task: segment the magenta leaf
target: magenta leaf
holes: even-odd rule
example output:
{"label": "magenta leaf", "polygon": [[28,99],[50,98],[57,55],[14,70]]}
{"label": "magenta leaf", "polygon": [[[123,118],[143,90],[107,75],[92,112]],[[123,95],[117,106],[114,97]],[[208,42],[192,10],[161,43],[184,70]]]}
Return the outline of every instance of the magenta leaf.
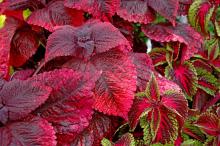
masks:
{"label": "magenta leaf", "polygon": [[200,48],[203,41],[201,35],[188,25],[187,24],[183,24],[177,23],[176,27],[170,26],[165,24],[151,25],[147,25],[142,27],[142,30],[145,34],[149,38],[159,42],[177,42],[182,43],[187,47],[182,49],[182,59],[183,61],[188,59],[198,52],[199,47]]}
{"label": "magenta leaf", "polygon": [[34,118],[23,120],[24,121],[19,121],[12,123],[9,124],[4,127],[0,127],[0,145],[3,146],[19,146],[30,145],[56,146],[56,138],[54,130],[52,126],[45,120],[41,118],[37,117],[32,117]]}
{"label": "magenta leaf", "polygon": [[64,2],[61,0],[54,0],[56,1],[51,1],[45,8],[34,11],[29,17],[27,23],[35,25],[40,26],[52,32],[54,31],[56,26],[69,25],[78,26],[82,24],[84,20],[82,11],[72,10],[65,7],[64,6]]}
{"label": "magenta leaf", "polygon": [[195,125],[199,127],[206,133],[213,136],[218,136],[220,133],[220,124],[219,126],[220,121],[218,116],[212,113],[206,112],[207,113],[203,113],[196,122]]}
{"label": "magenta leaf", "polygon": [[95,146],[100,145],[102,139],[112,133],[114,129],[114,127],[112,124],[112,119],[108,117],[98,113],[95,113],[92,118],[88,127],[82,133],[78,135],[72,140],[71,145],[75,145],[90,146]]}
{"label": "magenta leaf", "polygon": [[94,95],[92,91],[95,85],[95,83],[99,76],[99,72],[94,72],[94,74],[89,74],[85,72],[84,73],[76,72],[70,69],[59,69],[61,70],[56,70],[49,72],[45,72],[34,77],[29,80],[32,80],[41,82],[44,84],[51,87],[52,91],[50,95],[49,100],[35,112],[51,123],[55,129],[57,134],[61,136],[70,136],[78,134],[82,131],[89,125],[89,121],[92,117],[93,111],[92,107],[94,102],[93,97]]}
{"label": "magenta leaf", "polygon": [[104,52],[112,48],[114,48],[121,45],[125,45],[129,46],[129,44],[125,37],[120,33],[120,31],[111,24],[107,22],[93,21],[92,21],[80,27],[76,28],[69,26],[64,26],[57,30],[49,37],[47,45],[46,58],[47,62],[48,61],[55,58],[59,56],[72,56],[76,57],[87,58],[95,54]]}
{"label": "magenta leaf", "polygon": [[1,94],[0,101],[0,121],[5,124],[7,121],[20,119],[26,116],[38,107],[43,103],[44,103],[49,96],[51,89],[50,87],[42,85],[38,82],[31,82],[27,81],[13,80],[14,81],[6,82],[0,91],[0,96]]}
{"label": "magenta leaf", "polygon": [[152,10],[147,6],[147,2],[146,1],[138,0],[122,0],[121,3],[119,10],[117,12],[118,15],[124,19],[130,21],[128,22],[133,22],[137,23],[137,22],[146,24],[152,22],[155,18],[155,16]]}
{"label": "magenta leaf", "polygon": [[179,129],[182,125],[183,120],[186,118],[188,111],[188,105],[184,95],[180,92],[172,91],[168,90],[160,95],[157,87],[157,81],[153,75],[148,83],[147,88],[144,92],[137,94],[139,97],[136,98],[132,107],[129,113],[129,122],[131,129],[135,128],[140,118],[141,118],[141,126],[144,130],[144,136],[145,144],[151,144],[156,142],[167,143],[171,143],[175,141],[177,137]]}
{"label": "magenta leaf", "polygon": [[3,76],[7,76],[8,72],[9,65],[10,47],[11,47],[10,44],[16,30],[23,25],[23,23],[16,19],[12,17],[7,17],[6,19],[5,26],[1,29],[0,30],[0,48],[0,76],[5,75]]}
{"label": "magenta leaf", "polygon": [[18,67],[22,65],[36,52],[39,45],[39,38],[36,32],[35,32],[29,28],[27,27],[29,26],[24,26],[24,27],[16,31],[16,32],[13,37],[11,44],[10,59],[10,64],[16,67]]}
{"label": "magenta leaf", "polygon": [[189,62],[185,62],[184,64],[174,65],[172,69],[169,65],[168,67],[167,65],[166,70],[165,72],[166,76],[167,77],[179,85],[187,96],[190,98],[196,93],[197,89],[198,79],[196,71],[193,65]]}
{"label": "magenta leaf", "polygon": [[119,8],[120,4],[120,0],[79,0],[65,0],[65,6],[71,8],[79,10],[82,10],[89,13],[90,15],[91,13],[94,18],[100,18],[98,19],[106,20],[106,18],[111,18],[115,13],[118,8]]}
{"label": "magenta leaf", "polygon": [[179,5],[179,1],[175,0],[148,0],[148,5],[151,7],[157,12],[161,15],[168,19],[175,27],[177,13]]}

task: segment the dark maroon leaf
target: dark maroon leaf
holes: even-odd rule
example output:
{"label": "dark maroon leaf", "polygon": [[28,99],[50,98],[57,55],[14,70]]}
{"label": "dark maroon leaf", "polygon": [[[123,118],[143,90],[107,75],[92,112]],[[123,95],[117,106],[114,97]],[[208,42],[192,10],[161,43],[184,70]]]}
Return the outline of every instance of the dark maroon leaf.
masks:
{"label": "dark maroon leaf", "polygon": [[11,43],[10,58],[10,64],[16,67],[18,67],[22,65],[36,52],[39,45],[39,38],[36,32],[35,32],[26,26],[21,29],[17,30],[17,31],[14,35]]}
{"label": "dark maroon leaf", "polygon": [[63,1],[61,0],[54,0],[56,1],[51,1],[45,8],[34,11],[29,17],[27,23],[35,25],[40,26],[52,32],[54,31],[56,26],[69,25],[78,26],[82,24],[84,20],[82,11],[72,10],[64,7]]}
{"label": "dark maroon leaf", "polygon": [[73,140],[70,145],[73,146],[77,145],[82,146],[96,146],[100,145],[102,139],[107,136],[113,132],[112,130],[114,130],[114,126],[112,124],[112,119],[108,117],[101,114],[95,113],[93,116],[92,120],[91,120],[89,125],[87,129],[86,129],[80,134],[76,136]]}
{"label": "dark maroon leaf", "polygon": [[179,1],[177,0],[148,0],[148,5],[151,7],[161,15],[168,19],[175,27],[177,13],[179,5]]}
{"label": "dark maroon leaf", "polygon": [[5,124],[7,121],[20,119],[26,116],[31,112],[41,105],[41,104],[45,102],[47,98],[48,98],[51,91],[51,88],[40,84],[39,82],[31,82],[27,81],[13,80],[14,81],[6,82],[0,91],[0,121]]}
{"label": "dark maroon leaf", "polygon": [[87,58],[95,54],[104,52],[112,48],[114,48],[121,45],[128,45],[129,47],[129,44],[125,37],[120,33],[120,31],[111,24],[107,22],[93,21],[92,21],[80,27],[76,28],[69,26],[64,26],[57,30],[49,37],[47,45],[46,57],[46,61],[48,61],[57,57],[62,56],[72,56],[76,57]]}
{"label": "dark maroon leaf", "polygon": [[155,16],[152,10],[147,6],[147,2],[146,1],[138,0],[122,0],[121,3],[119,10],[117,12],[118,15],[124,19],[130,21],[128,22],[133,22],[137,23],[137,22],[146,24],[152,22],[155,18]]}
{"label": "dark maroon leaf", "polygon": [[105,19],[109,17],[109,18],[113,16],[118,8],[119,8],[120,4],[120,0],[65,0],[65,6],[67,6],[67,7],[79,10],[82,10],[89,13],[90,14],[92,14],[94,18],[97,18],[105,20]]}
{"label": "dark maroon leaf", "polygon": [[0,76],[5,75],[3,76],[7,76],[9,67],[10,45],[12,39],[16,30],[24,24],[20,21],[16,19],[11,17],[7,17],[6,19],[5,26],[1,29],[0,30],[0,48]]}
{"label": "dark maroon leaf", "polygon": [[85,72],[84,73],[76,72],[70,69],[63,69],[59,70],[55,70],[50,72],[45,72],[34,77],[30,80],[38,81],[52,88],[52,92],[51,93],[48,101],[35,112],[48,121],[53,125],[55,129],[57,134],[64,136],[64,135],[71,136],[81,132],[85,128],[89,125],[89,121],[92,117],[93,112],[92,108],[93,104],[93,94],[92,90],[95,85],[95,83],[99,76],[99,72],[93,72],[93,74],[89,74]]}
{"label": "dark maroon leaf", "polygon": [[163,42],[177,42],[182,43],[187,46],[185,48],[181,50],[182,54],[182,58],[181,58],[183,61],[188,59],[198,52],[199,47],[200,48],[203,41],[201,35],[188,25],[187,24],[183,24],[177,23],[176,27],[170,26],[165,24],[151,25],[147,25],[142,27],[142,31],[144,32],[146,36],[156,41]]}
{"label": "dark maroon leaf", "polygon": [[32,145],[41,146],[56,146],[56,139],[54,130],[52,126],[45,120],[38,117],[33,117],[33,118],[21,121],[16,122],[9,124],[4,127],[0,127],[0,145],[3,146],[24,146],[24,145],[28,146]]}

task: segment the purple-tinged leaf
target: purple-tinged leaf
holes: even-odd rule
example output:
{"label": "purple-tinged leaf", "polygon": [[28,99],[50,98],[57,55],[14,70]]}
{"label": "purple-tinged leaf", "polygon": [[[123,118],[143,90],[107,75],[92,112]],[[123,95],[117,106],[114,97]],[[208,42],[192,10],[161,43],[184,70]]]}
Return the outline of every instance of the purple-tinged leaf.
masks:
{"label": "purple-tinged leaf", "polygon": [[27,81],[13,80],[14,81],[6,82],[3,87],[0,91],[0,122],[5,123],[12,120],[17,120],[22,118],[26,116],[38,107],[48,99],[51,89],[50,87],[42,85],[38,82],[31,82]]}
{"label": "purple-tinged leaf", "polygon": [[56,138],[54,130],[52,126],[45,120],[41,118],[37,117],[34,117],[30,119],[26,119],[22,121],[19,121],[12,123],[9,124],[4,127],[0,127],[0,145],[3,146],[22,146],[26,145],[26,146],[30,145],[43,146],[56,146]]}

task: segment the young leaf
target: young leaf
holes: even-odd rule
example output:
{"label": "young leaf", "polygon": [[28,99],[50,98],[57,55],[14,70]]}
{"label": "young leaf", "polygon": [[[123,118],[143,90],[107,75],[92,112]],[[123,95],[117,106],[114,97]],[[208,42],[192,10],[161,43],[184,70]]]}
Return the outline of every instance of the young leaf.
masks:
{"label": "young leaf", "polygon": [[0,92],[1,97],[0,98],[0,122],[5,123],[12,120],[17,120],[22,118],[26,116],[38,107],[43,103],[44,103],[49,96],[51,89],[50,87],[42,85],[38,82],[31,82],[27,81],[13,80],[14,81],[6,82]]}
{"label": "young leaf", "polygon": [[129,44],[125,37],[120,33],[120,31],[111,24],[107,22],[94,21],[90,22],[89,22],[84,25],[80,27],[76,28],[69,26],[64,26],[55,31],[49,38],[48,40],[46,53],[45,57],[47,62],[48,61],[57,57],[62,56],[73,56],[79,58],[88,58],[95,54],[104,52],[121,45],[125,45],[129,46]]}
{"label": "young leaf", "polygon": [[52,32],[54,31],[56,26],[69,25],[78,26],[82,25],[82,24],[84,20],[83,16],[83,12],[82,11],[67,9],[69,8],[64,7],[64,2],[61,0],[54,0],[56,1],[51,1],[45,8],[34,11],[29,17],[27,21],[30,24],[40,26]]}
{"label": "young leaf", "polygon": [[14,145],[19,146],[30,145],[56,146],[56,138],[54,130],[52,126],[45,120],[41,118],[37,117],[33,117],[33,118],[21,121],[19,121],[9,124],[4,127],[0,127],[0,145],[3,146],[10,146]]}

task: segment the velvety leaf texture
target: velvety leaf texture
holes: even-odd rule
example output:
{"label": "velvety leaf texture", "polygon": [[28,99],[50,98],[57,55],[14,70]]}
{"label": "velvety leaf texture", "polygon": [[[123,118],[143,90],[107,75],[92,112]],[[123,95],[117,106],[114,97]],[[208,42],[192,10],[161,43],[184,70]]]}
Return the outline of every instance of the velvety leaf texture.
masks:
{"label": "velvety leaf texture", "polygon": [[10,120],[15,120],[20,119],[26,116],[31,112],[34,110],[43,103],[44,103],[49,96],[50,92],[51,92],[51,88],[40,84],[39,82],[32,82],[16,80],[12,80],[14,81],[6,82],[0,92],[0,120],[3,124]]}
{"label": "velvety leaf texture", "polygon": [[107,22],[93,21],[92,21],[80,27],[76,28],[69,26],[64,26],[59,29],[56,31],[49,37],[47,45],[46,58],[47,61],[59,56],[72,56],[76,57],[87,58],[95,54],[99,53],[104,52],[110,49],[121,45],[125,45],[129,46],[129,44],[125,37],[120,33],[120,31],[111,24]]}
{"label": "velvety leaf texture", "polygon": [[193,56],[196,52],[197,53],[199,48],[200,48],[203,41],[201,35],[188,25],[187,24],[183,24],[177,23],[176,27],[171,26],[163,24],[153,25],[147,25],[142,27],[142,31],[144,32],[146,36],[156,41],[161,42],[177,42],[182,43],[186,45],[186,50],[182,50],[184,51],[182,55],[182,60],[186,60]]}
{"label": "velvety leaf texture", "polygon": [[21,121],[16,122],[9,124],[4,127],[0,127],[0,145],[3,146],[22,146],[26,145],[47,146],[56,146],[56,139],[54,130],[52,126],[45,120],[41,118],[37,117],[33,117],[33,118]]}
{"label": "velvety leaf texture", "polygon": [[37,113],[42,117],[50,122],[54,127],[58,135],[67,135],[71,136],[80,132],[89,125],[89,121],[92,117],[93,112],[92,108],[93,104],[93,92],[90,90],[94,89],[95,83],[99,76],[99,73],[97,72],[92,75],[84,72],[85,73],[76,72],[70,69],[59,69],[61,70],[56,70],[49,72],[45,72],[34,77],[31,80],[42,82],[46,85],[51,87],[52,89],[49,99],[41,108],[37,110],[36,114]]}
{"label": "velvety leaf texture", "polygon": [[63,1],[61,0],[54,0],[56,1],[51,1],[45,8],[37,10],[32,13],[28,19],[28,23],[31,24],[43,27],[48,30],[52,32],[54,31],[56,26],[69,25],[78,26],[82,24],[84,20],[82,11],[72,10],[64,7]]}
{"label": "velvety leaf texture", "polygon": [[10,43],[16,30],[23,25],[22,24],[19,20],[18,20],[12,17],[7,17],[5,22],[5,26],[1,29],[0,30],[0,59],[0,76],[4,75],[5,77],[8,72],[10,52]]}
{"label": "velvety leaf texture", "polygon": [[113,16],[118,8],[119,8],[120,4],[120,0],[65,0],[65,6],[75,9],[82,10],[89,13],[93,15],[93,17],[101,19],[106,20],[107,17],[109,17]]}
{"label": "velvety leaf texture", "polygon": [[165,72],[167,77],[172,80],[180,86],[184,92],[184,93],[190,97],[191,97],[196,93],[197,89],[198,80],[196,71],[194,67],[191,63],[187,62],[183,63],[185,64],[175,65],[172,70],[168,65]]}

